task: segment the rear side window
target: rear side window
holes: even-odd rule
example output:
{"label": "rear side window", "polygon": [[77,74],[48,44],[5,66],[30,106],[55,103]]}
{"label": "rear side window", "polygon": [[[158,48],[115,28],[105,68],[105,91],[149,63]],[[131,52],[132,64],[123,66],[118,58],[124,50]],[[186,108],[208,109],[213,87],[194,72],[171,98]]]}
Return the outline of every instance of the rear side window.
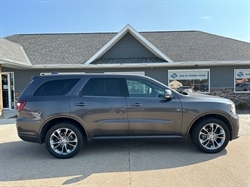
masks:
{"label": "rear side window", "polygon": [[54,80],[46,82],[39,87],[35,92],[33,95],[36,96],[61,96],[67,94],[80,79],[63,79],[59,80]]}
{"label": "rear side window", "polygon": [[86,84],[82,90],[81,95],[84,96],[121,96],[121,79],[117,78],[91,78]]}

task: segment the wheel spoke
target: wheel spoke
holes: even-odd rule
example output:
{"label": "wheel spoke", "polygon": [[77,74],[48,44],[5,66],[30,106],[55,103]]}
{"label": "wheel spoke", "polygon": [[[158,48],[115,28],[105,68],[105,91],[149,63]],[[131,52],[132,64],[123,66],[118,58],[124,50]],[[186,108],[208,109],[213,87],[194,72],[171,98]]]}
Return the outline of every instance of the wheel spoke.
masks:
{"label": "wheel spoke", "polygon": [[56,133],[58,134],[60,138],[62,138],[61,134],[61,130],[59,129],[58,129],[54,132],[58,132]]}
{"label": "wheel spoke", "polygon": [[208,134],[209,133],[205,127],[203,127],[202,130],[203,130]]}
{"label": "wheel spoke", "polygon": [[209,141],[209,138],[207,138],[204,140],[202,139],[200,140],[201,144],[202,144],[207,141]]}
{"label": "wheel spoke", "polygon": [[56,136],[54,132],[52,135],[53,136],[57,139],[59,140],[60,139],[57,135]]}
{"label": "wheel spoke", "polygon": [[64,155],[64,150],[65,144],[63,144],[61,154]]}
{"label": "wheel spoke", "polygon": [[214,134],[217,130],[218,128],[218,125],[216,125],[215,129],[213,130]]}
{"label": "wheel spoke", "polygon": [[205,135],[206,137],[208,133],[200,132],[200,135]]}
{"label": "wheel spoke", "polygon": [[68,144],[69,145],[73,147],[76,147],[76,144],[71,144],[69,141]]}
{"label": "wheel spoke", "polygon": [[222,135],[226,134],[225,133],[225,132],[221,130],[217,135],[216,133],[217,136]]}
{"label": "wheel spoke", "polygon": [[211,130],[210,132],[214,132],[214,124],[210,123],[212,124],[210,124]]}
{"label": "wheel spoke", "polygon": [[214,142],[218,145],[216,146],[220,147],[221,143],[218,143],[215,139]]}
{"label": "wheel spoke", "polygon": [[67,139],[68,138],[73,134],[75,133],[72,131],[67,135]]}
{"label": "wheel spoke", "polygon": [[53,147],[54,150],[56,150],[61,144],[62,143],[58,143],[58,145]]}
{"label": "wheel spoke", "polygon": [[212,144],[212,148],[216,149],[214,148],[216,148],[214,142],[214,140],[211,140]]}

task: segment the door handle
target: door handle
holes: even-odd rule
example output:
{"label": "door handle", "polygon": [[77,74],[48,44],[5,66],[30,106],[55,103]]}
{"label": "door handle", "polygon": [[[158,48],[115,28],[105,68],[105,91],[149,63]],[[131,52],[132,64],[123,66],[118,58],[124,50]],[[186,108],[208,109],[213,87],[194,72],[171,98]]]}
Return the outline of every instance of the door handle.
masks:
{"label": "door handle", "polygon": [[82,102],[78,103],[75,103],[75,106],[85,106],[88,105]]}
{"label": "door handle", "polygon": [[130,106],[139,107],[143,105],[139,103],[135,103],[130,105]]}

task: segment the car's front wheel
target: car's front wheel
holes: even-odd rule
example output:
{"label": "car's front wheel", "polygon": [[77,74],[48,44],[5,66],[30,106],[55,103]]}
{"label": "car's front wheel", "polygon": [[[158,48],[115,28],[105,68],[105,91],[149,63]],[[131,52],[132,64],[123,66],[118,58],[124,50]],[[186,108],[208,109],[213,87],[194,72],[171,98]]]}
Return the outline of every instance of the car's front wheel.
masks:
{"label": "car's front wheel", "polygon": [[217,153],[223,150],[227,145],[229,141],[230,137],[229,138],[230,135],[229,130],[226,124],[222,121],[218,119],[213,118],[209,118],[201,121],[192,129],[191,135],[191,139],[194,145],[200,150],[207,153]]}
{"label": "car's front wheel", "polygon": [[45,140],[46,147],[49,153],[55,157],[58,158],[70,158],[76,155],[81,149],[83,145],[83,137],[81,132],[77,127],[70,123],[64,122],[62,122],[55,125],[49,129],[46,135]]}

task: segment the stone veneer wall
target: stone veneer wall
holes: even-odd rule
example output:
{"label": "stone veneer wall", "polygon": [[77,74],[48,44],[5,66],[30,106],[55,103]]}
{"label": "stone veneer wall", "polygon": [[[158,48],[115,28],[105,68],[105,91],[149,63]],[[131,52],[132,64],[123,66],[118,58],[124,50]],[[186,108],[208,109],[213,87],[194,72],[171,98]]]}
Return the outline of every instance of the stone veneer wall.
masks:
{"label": "stone veneer wall", "polygon": [[[250,109],[250,93],[234,93],[234,89],[230,88],[225,88],[221,89],[210,89],[210,91],[209,95],[219,96],[220,97],[227,98],[231,100],[235,103],[236,107],[242,109]],[[246,108],[240,108],[240,103],[243,104],[243,103],[247,104]]]}

